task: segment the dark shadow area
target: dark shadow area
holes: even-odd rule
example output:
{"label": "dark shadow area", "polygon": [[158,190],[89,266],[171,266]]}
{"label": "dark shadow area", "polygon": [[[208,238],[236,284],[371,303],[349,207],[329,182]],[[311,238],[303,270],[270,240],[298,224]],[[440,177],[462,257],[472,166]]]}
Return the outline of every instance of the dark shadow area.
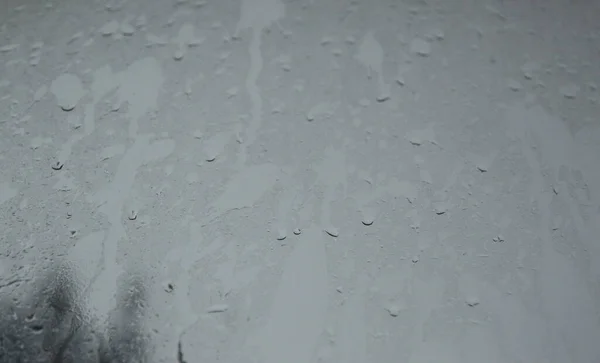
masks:
{"label": "dark shadow area", "polygon": [[134,277],[120,284],[117,294],[117,309],[111,312],[107,324],[102,324],[87,311],[84,300],[79,295],[75,273],[66,266],[58,265],[46,271],[44,275],[27,287],[32,293],[0,297],[0,363],[107,363],[148,362],[148,350],[147,337],[143,325],[143,317],[146,295],[142,279]]}

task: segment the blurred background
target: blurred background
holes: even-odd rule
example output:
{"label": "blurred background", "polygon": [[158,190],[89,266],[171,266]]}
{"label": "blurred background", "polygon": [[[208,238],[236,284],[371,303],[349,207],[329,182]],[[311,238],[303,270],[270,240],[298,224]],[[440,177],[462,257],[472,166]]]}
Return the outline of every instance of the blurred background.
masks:
{"label": "blurred background", "polygon": [[600,361],[600,163],[600,3],[592,1],[485,1],[315,0],[24,1],[0,0],[0,297],[24,295],[47,268],[58,261],[72,265],[84,311],[101,323],[120,307],[119,286],[142,275],[146,285],[141,331],[149,336],[152,362],[176,362],[178,348],[187,362],[411,362],[521,362],[592,363]]}

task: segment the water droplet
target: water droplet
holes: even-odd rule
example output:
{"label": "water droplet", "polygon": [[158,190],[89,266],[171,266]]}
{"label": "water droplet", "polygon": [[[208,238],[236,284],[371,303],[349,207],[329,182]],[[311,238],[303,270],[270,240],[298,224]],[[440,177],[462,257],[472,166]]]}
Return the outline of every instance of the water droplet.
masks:
{"label": "water droplet", "polygon": [[561,94],[564,98],[571,99],[575,99],[579,91],[579,87],[577,85],[573,84],[569,84],[569,85],[562,86],[559,90]]}
{"label": "water droplet", "polygon": [[382,103],[389,100],[391,96],[387,93],[383,93],[376,97],[377,102]]}
{"label": "water droplet", "polygon": [[42,41],[35,41],[31,46],[31,50],[34,51],[38,50],[42,48],[44,44]]}
{"label": "water droplet", "polygon": [[236,96],[239,90],[238,87],[232,87],[226,91],[227,97],[228,98],[232,98]]}
{"label": "water droplet", "polygon": [[192,92],[192,84],[190,80],[187,80],[184,88],[184,92],[188,97],[191,96]]}
{"label": "water droplet", "polygon": [[195,130],[193,133],[193,137],[197,139],[202,139],[203,135],[202,131],[198,130]]}
{"label": "water droplet", "polygon": [[479,299],[475,296],[470,296],[466,298],[465,301],[466,304],[471,307],[474,307],[480,304],[480,303]]}
{"label": "water droplet", "polygon": [[224,304],[217,304],[210,307],[205,311],[208,313],[222,313],[227,311],[228,309],[228,305]]}
{"label": "water droplet", "polygon": [[374,218],[375,212],[369,208],[365,208],[363,211],[363,216],[362,221],[363,225],[367,226],[371,226],[374,222]]}
{"label": "water droplet", "polygon": [[440,41],[445,39],[445,34],[441,29],[437,29],[432,32],[433,37],[437,40]]}
{"label": "water droplet", "polygon": [[417,136],[412,136],[409,140],[410,143],[415,146],[419,146],[422,145],[422,140]]}
{"label": "water droplet", "polygon": [[523,77],[528,80],[532,80],[534,76],[534,72],[540,67],[535,63],[531,62],[526,62],[521,68],[522,74],[523,72]]}
{"label": "water droplet", "polygon": [[45,141],[44,139],[38,136],[31,139],[30,144],[30,148],[34,150],[38,149],[39,148],[43,145],[44,145]]}
{"label": "water droplet", "polygon": [[507,82],[508,88],[513,91],[516,92],[520,91],[522,88],[522,86],[520,82],[516,80],[512,79],[509,79]]}
{"label": "water droplet", "polygon": [[62,162],[58,161],[57,161],[53,163],[51,167],[52,167],[52,169],[57,171],[62,169],[64,165]]}
{"label": "water droplet", "polygon": [[123,23],[122,25],[121,23],[120,29],[121,33],[126,36],[132,36],[135,32],[135,28],[131,25],[127,23]]}
{"label": "water droplet", "polygon": [[394,304],[387,307],[386,308],[386,309],[390,315],[390,316],[395,317],[397,317],[400,313],[402,309],[397,305]]}
{"label": "water droplet", "polygon": [[35,53],[31,55],[29,61],[29,65],[33,67],[37,66],[39,63],[41,58],[40,57],[37,53]]}
{"label": "water droplet", "polygon": [[182,60],[184,56],[184,52],[181,50],[177,50],[173,55],[174,60],[178,61]]}
{"label": "water droplet", "polygon": [[113,112],[118,112],[120,110],[121,104],[119,101],[117,101],[113,103],[112,104],[110,107],[110,111]]}
{"label": "water droplet", "polygon": [[294,235],[300,235],[301,233],[301,229],[299,228],[295,228],[293,231]]}
{"label": "water droplet", "polygon": [[137,28],[143,28],[147,23],[147,19],[144,15],[140,15],[136,20],[135,24]]}
{"label": "water droplet", "polygon": [[283,229],[279,229],[278,232],[277,239],[278,241],[282,241],[286,239],[287,235],[286,231]]}
{"label": "water droplet", "polygon": [[439,202],[434,204],[434,210],[437,215],[441,215],[445,214],[448,210],[448,204],[444,202]]}
{"label": "water droplet", "polygon": [[197,47],[203,44],[205,40],[205,38],[195,38],[187,41],[187,46],[191,48],[193,47]]}
{"label": "water droplet", "polygon": [[0,53],[7,53],[12,51],[16,49],[21,45],[17,44],[10,44],[8,45],[7,45],[0,47]]}
{"label": "water droplet", "polygon": [[326,228],[325,227],[325,232],[332,237],[338,237],[339,235],[339,231],[336,227],[330,226]]}
{"label": "water droplet", "polygon": [[117,12],[121,10],[124,4],[122,1],[111,1],[105,5],[105,9],[109,12]]}
{"label": "water droplet", "polygon": [[320,42],[321,46],[326,46],[332,43],[333,41],[334,40],[330,37],[326,37],[328,36],[324,37],[323,37]]}
{"label": "water droplet", "polygon": [[128,216],[127,216],[129,220],[133,220],[132,221],[137,219],[137,215],[138,217],[137,211],[132,209],[132,210],[129,211]]}
{"label": "water droplet", "polygon": [[165,282],[163,288],[165,292],[169,293],[173,292],[175,287],[173,283],[171,282]]}
{"label": "water droplet", "polygon": [[419,38],[416,38],[411,41],[410,46],[410,52],[416,54],[420,56],[425,57],[429,56],[431,52],[431,47],[429,43],[423,39]]}
{"label": "water droplet", "polygon": [[109,36],[113,34],[119,29],[119,25],[117,21],[116,20],[112,20],[101,27],[99,31],[102,36]]}
{"label": "water droplet", "polygon": [[195,172],[191,172],[186,175],[185,179],[188,184],[192,184],[197,183],[200,179],[199,175]]}
{"label": "water droplet", "polygon": [[30,326],[30,328],[33,332],[35,334],[39,334],[43,332],[44,328],[44,326],[40,324],[34,324]]}
{"label": "water droplet", "polygon": [[62,103],[60,106],[60,107],[63,111],[68,112],[72,111],[75,107],[75,103]]}

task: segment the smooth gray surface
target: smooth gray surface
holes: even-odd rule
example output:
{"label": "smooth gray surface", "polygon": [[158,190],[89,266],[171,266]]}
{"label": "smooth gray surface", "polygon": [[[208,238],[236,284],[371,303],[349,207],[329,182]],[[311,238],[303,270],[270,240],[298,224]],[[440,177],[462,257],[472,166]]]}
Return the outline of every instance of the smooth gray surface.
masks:
{"label": "smooth gray surface", "polygon": [[[0,266],[2,286],[17,279],[29,280],[53,258],[68,261],[78,270],[91,315],[101,318],[115,306],[114,292],[125,271],[143,272],[150,282],[147,321],[156,349],[155,361],[172,362],[180,339],[187,362],[263,362],[268,363],[365,362],[522,362],[591,363],[600,361],[600,203],[600,93],[600,6],[595,1],[299,1],[284,0],[198,1],[85,1],[27,2],[0,0]],[[8,294],[16,284],[8,284],[0,293]]]}

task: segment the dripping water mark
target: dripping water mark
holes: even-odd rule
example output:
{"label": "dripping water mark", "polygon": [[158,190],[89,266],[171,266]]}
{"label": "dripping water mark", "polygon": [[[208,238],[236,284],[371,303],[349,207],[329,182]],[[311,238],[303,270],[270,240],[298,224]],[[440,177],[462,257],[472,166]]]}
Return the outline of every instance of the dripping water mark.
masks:
{"label": "dripping water mark", "polygon": [[182,346],[181,337],[178,341],[178,345],[177,360],[178,363],[187,363],[187,362],[184,358],[183,352],[182,350]]}

